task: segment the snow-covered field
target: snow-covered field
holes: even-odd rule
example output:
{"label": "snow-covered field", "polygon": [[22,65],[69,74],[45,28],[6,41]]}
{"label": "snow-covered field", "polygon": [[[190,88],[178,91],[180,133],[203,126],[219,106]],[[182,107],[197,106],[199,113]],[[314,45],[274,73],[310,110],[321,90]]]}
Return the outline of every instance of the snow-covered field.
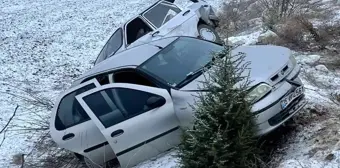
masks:
{"label": "snow-covered field", "polygon": [[[38,95],[39,100],[45,101],[45,97],[53,101],[59,93],[68,87],[73,79],[91,67],[94,60],[105,42],[118,26],[143,9],[157,0],[48,0],[1,0],[0,5],[0,112],[0,131],[12,115],[17,104],[19,107],[13,121],[5,135],[3,143],[4,134],[0,134],[0,167],[13,167],[12,156],[19,153],[28,154],[32,149],[32,142],[37,136],[36,132],[29,130],[32,126],[36,127],[37,116],[31,112],[40,110],[39,114],[45,117],[49,115],[47,110],[33,105],[22,100],[22,97],[34,101],[28,94]],[[296,53],[296,57],[303,67],[302,74],[303,81],[307,88],[307,99],[311,103],[295,118],[310,122],[296,124],[296,131],[283,148],[284,153],[281,157],[281,167],[340,167],[340,130],[339,109],[329,98],[330,93],[340,90],[340,72],[331,72],[318,65],[318,56],[306,54]],[[177,151],[173,151],[139,165],[136,167],[176,167],[176,159],[172,155]],[[241,40],[248,44],[254,44],[261,32],[255,32],[250,34],[232,38],[234,40]],[[223,0],[206,0],[217,8]],[[188,0],[176,0],[182,8],[189,4]],[[324,158],[332,153],[334,157],[330,162]]]}

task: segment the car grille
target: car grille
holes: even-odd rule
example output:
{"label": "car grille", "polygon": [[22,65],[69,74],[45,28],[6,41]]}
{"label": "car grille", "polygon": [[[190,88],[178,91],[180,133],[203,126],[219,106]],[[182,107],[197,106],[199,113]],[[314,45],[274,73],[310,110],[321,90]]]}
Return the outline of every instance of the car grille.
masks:
{"label": "car grille", "polygon": [[287,73],[289,68],[287,64],[286,66],[281,69],[281,71],[270,78],[272,82],[276,82],[278,79],[282,79]]}
{"label": "car grille", "polygon": [[294,110],[296,104],[297,104],[304,98],[304,94],[303,94],[297,98],[292,102],[288,106],[288,107],[268,120],[270,126],[274,126],[281,122],[285,119],[290,116],[289,111],[293,109]]}

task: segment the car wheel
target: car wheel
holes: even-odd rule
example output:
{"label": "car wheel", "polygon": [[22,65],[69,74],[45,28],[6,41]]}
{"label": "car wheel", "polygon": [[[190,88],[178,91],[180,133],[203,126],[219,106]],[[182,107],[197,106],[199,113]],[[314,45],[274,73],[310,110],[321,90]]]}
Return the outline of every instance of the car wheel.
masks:
{"label": "car wheel", "polygon": [[217,43],[221,43],[220,37],[219,36],[215,30],[210,26],[205,24],[202,24],[198,25],[198,27],[199,37],[205,40],[212,41]]}

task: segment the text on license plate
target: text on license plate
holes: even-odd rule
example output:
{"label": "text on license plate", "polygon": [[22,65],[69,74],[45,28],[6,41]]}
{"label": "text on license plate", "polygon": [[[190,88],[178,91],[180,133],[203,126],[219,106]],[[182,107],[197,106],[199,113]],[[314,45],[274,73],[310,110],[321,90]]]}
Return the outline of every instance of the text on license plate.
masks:
{"label": "text on license plate", "polygon": [[293,92],[286,96],[281,100],[281,105],[282,109],[284,109],[294,100],[302,94],[303,94],[304,90],[303,86],[299,86],[301,87],[296,88]]}

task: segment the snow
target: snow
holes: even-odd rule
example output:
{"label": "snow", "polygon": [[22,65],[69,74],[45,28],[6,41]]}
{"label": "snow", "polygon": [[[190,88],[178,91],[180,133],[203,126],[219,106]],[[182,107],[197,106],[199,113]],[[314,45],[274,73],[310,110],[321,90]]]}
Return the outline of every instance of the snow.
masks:
{"label": "snow", "polygon": [[233,44],[235,44],[240,45],[238,44],[247,45],[252,45],[256,43],[261,34],[261,31],[256,31],[254,32],[253,32],[249,34],[237,36],[229,37],[228,40]]}
{"label": "snow", "polygon": [[327,72],[328,72],[328,68],[324,65],[320,64],[320,65],[315,66],[316,69],[320,71]]}
{"label": "snow", "polygon": [[280,168],[293,168],[291,167],[298,168],[307,168],[305,167],[312,168],[338,168],[340,163],[340,152],[338,151],[337,151],[333,154],[336,159],[335,159],[330,162],[321,162],[317,160],[313,159],[307,159],[302,161],[300,160],[294,159],[290,159],[283,162],[279,167]]}
{"label": "snow", "polygon": [[172,150],[172,151],[162,154],[156,157],[155,158],[148,161],[143,162],[136,166],[134,167],[137,168],[174,168],[178,167],[178,158],[176,158],[176,150]]}
{"label": "snow", "polygon": [[[131,0],[127,1],[117,0],[79,0],[75,1],[65,0],[1,0],[0,5],[0,101],[0,129],[4,126],[13,113],[13,111],[17,104],[20,106],[3,143],[0,147],[0,167],[15,167],[11,163],[13,155],[20,153],[29,153],[32,149],[33,142],[39,134],[35,131],[14,131],[14,129],[36,127],[38,117],[34,112],[48,118],[49,112],[46,108],[35,106],[19,98],[20,95],[31,101],[35,100],[27,93],[37,94],[39,98],[47,98],[53,101],[60,92],[66,89],[75,78],[90,68],[101,48],[117,27],[156,0]],[[279,167],[284,168],[296,167],[327,168],[339,167],[340,163],[340,136],[339,108],[329,96],[333,93],[340,90],[340,73],[328,70],[326,65],[317,63],[323,55],[319,55],[304,53],[293,53],[302,68],[301,77],[306,89],[306,97],[309,102],[307,107],[298,115],[296,119],[305,119],[310,123],[297,125],[297,133],[288,140]],[[154,167],[165,168],[178,167],[178,159],[174,156],[177,152],[173,150],[136,166],[137,168]],[[256,43],[259,37],[264,35],[261,30],[250,33],[228,38],[234,43],[240,42],[244,45],[252,45]],[[206,0],[215,7],[219,7],[222,1]],[[187,6],[190,2],[177,0],[181,7]],[[330,161],[325,159],[329,154],[333,154],[335,158]],[[310,109],[317,109],[319,117],[312,114]],[[8,93],[18,95],[13,98]],[[4,135],[0,134],[0,144]],[[315,151],[313,155],[310,155],[311,151]]]}
{"label": "snow", "polygon": [[320,60],[321,58],[321,56],[319,55],[310,55],[307,57],[303,57],[299,58],[301,63],[305,64],[305,63],[309,64],[313,64]]}

